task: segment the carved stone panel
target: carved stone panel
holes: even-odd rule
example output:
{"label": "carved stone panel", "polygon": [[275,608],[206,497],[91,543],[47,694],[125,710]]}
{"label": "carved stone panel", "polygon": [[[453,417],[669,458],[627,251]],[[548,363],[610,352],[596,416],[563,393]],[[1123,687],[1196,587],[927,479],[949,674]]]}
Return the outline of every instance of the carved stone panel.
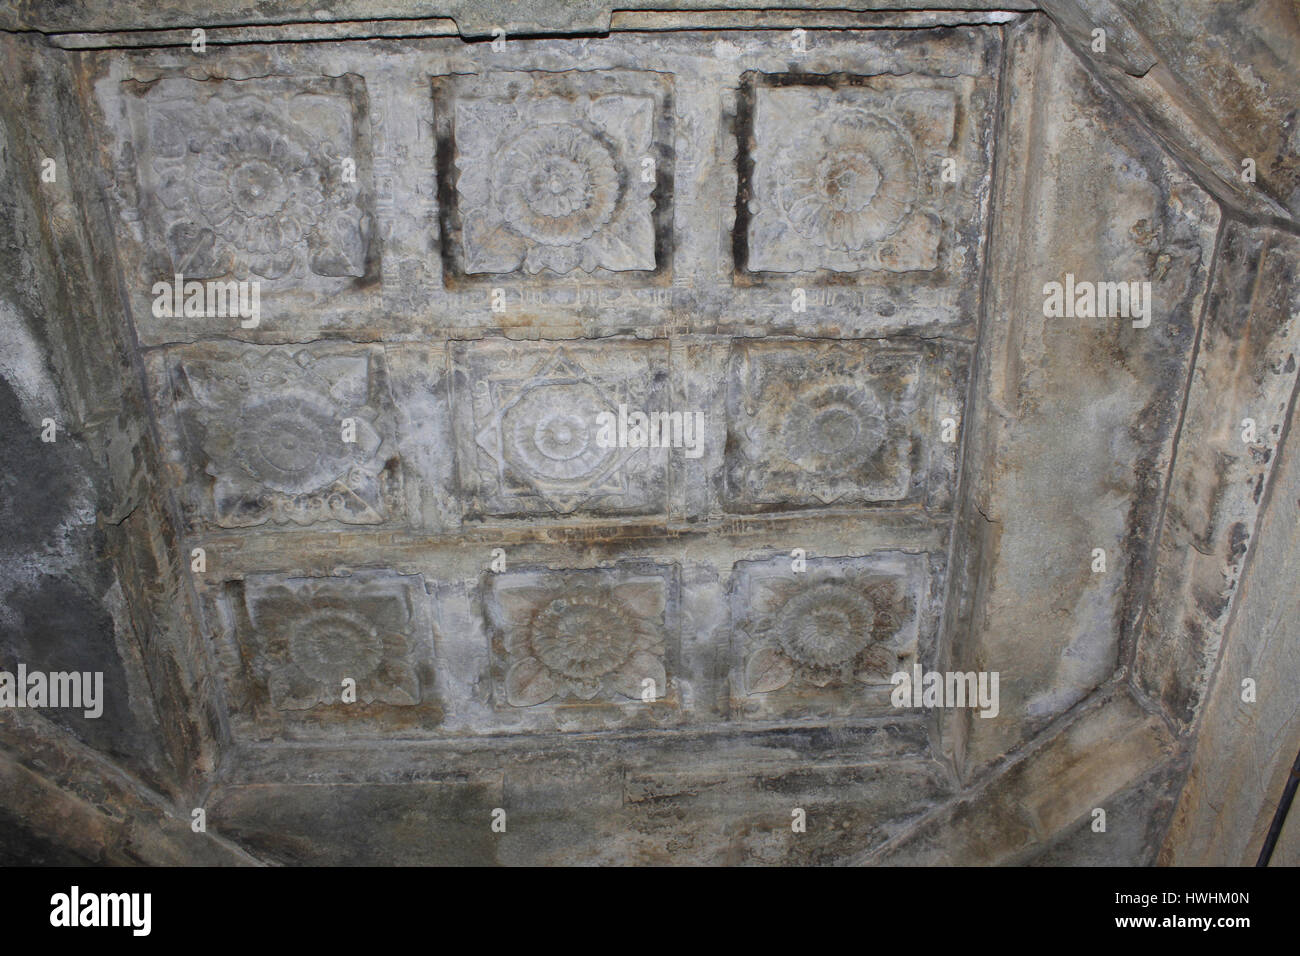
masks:
{"label": "carved stone panel", "polygon": [[229,529],[262,525],[304,526],[332,522],[350,525],[380,524],[402,514],[400,461],[395,448],[391,404],[382,349],[356,346],[265,347],[211,343],[151,355],[149,363],[156,393],[176,414],[168,417],[170,453],[187,471],[182,501],[191,520]]}
{"label": "carved stone panel", "polygon": [[598,275],[608,278],[657,272],[656,235],[667,227],[666,209],[657,216],[656,184],[667,181],[658,168],[665,117],[666,83],[655,74],[615,71],[559,73],[506,72],[435,78],[441,149],[442,246],[446,280],[514,273],[554,277]]}
{"label": "carved stone panel", "polygon": [[872,274],[955,272],[958,277],[975,238],[958,231],[986,179],[989,166],[978,157],[977,128],[969,122],[959,131],[958,120],[973,82],[925,76],[825,78],[794,75],[763,77],[748,75],[742,122],[753,125],[753,150],[742,158],[748,177],[748,216],[742,216],[746,271],[753,273],[850,273],[866,281],[879,281]]}
{"label": "carved stone panel", "polygon": [[893,713],[889,697],[891,675],[919,661],[923,624],[927,643],[933,623],[928,603],[930,570],[928,556],[886,551],[869,557],[809,560],[806,571],[793,574],[788,556],[766,561],[743,562],[737,566],[730,596],[734,623],[732,689],[736,717],[748,719],[798,718]]}
{"label": "carved stone panel", "polygon": [[433,635],[421,576],[381,572],[359,572],[349,577],[299,578],[276,575],[250,575],[243,581],[229,583],[218,598],[219,619],[225,622],[228,640],[220,650],[231,657],[229,688],[241,721],[250,721],[262,730],[295,729],[305,732],[341,722],[352,728],[410,726],[427,729],[440,723],[443,711],[435,689]]}
{"label": "carved stone panel", "polygon": [[922,501],[930,490],[936,499],[946,499],[953,481],[955,420],[949,442],[944,440],[942,412],[955,406],[965,372],[959,352],[943,357],[932,347],[885,346],[856,343],[753,341],[740,340],[732,346],[726,376],[726,444],[722,493],[726,510],[740,513],[793,508],[902,504]]}
{"label": "carved stone panel", "polygon": [[576,571],[522,571],[489,577],[484,598],[491,643],[494,702],[510,721],[512,712],[539,709],[559,729],[655,724],[673,720],[680,706],[677,667],[677,579],[673,568],[648,564]]}
{"label": "carved stone panel", "polygon": [[485,341],[461,346],[455,353],[457,454],[467,516],[654,514],[664,510],[668,475],[667,449],[608,446],[618,437],[603,433],[602,426],[625,412],[662,408],[668,401],[668,348],[666,342],[607,342],[596,345]]}
{"label": "carved stone panel", "polygon": [[[325,332],[386,341],[467,329],[563,330],[565,334],[659,334],[665,327],[724,333],[756,324],[787,333],[860,337],[971,325],[986,223],[1001,32],[970,26],[939,30],[818,32],[814,46],[796,54],[781,31],[627,33],[616,40],[490,45],[431,40],[425,54],[352,44],[316,44],[308,55],[253,44],[223,48],[222,78],[196,79],[190,53],[124,54],[121,72],[95,76],[95,123],[102,130],[133,317],[142,342],[155,345],[221,334],[255,342],[303,341]],[[260,281],[263,313],[257,328],[223,317],[154,316],[150,288],[180,270],[187,278]],[[836,196],[818,192],[825,172]]]}
{"label": "carved stone panel", "polygon": [[181,275],[188,280],[239,280],[259,283],[260,329],[281,332],[301,321],[301,310],[313,308],[329,313],[364,306],[376,289],[380,271],[379,241],[375,233],[367,102],[364,82],[356,75],[305,78],[271,77],[243,80],[199,80],[172,75],[145,85],[129,80],[124,86],[126,148],[135,159],[121,164],[118,192],[135,206],[123,213],[135,221],[126,250],[134,313],[142,339],[148,343],[187,337],[197,331],[237,333],[239,319],[212,315],[158,315],[153,285]]}

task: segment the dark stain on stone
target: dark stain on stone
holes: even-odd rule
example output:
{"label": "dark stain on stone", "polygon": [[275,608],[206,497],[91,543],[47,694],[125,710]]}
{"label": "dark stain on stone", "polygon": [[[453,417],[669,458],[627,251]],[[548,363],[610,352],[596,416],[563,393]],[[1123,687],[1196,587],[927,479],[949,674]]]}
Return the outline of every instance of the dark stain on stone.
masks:
{"label": "dark stain on stone", "polygon": [[17,549],[32,549],[47,544],[69,511],[69,499],[74,490],[72,477],[78,471],[70,458],[68,442],[64,436],[51,443],[41,442],[39,432],[23,416],[18,398],[7,381],[0,379],[0,457],[6,464],[0,475],[0,527],[3,531],[6,546]]}
{"label": "dark stain on stone", "polygon": [[62,726],[96,749],[132,761],[147,748],[142,729],[131,707],[125,669],[117,650],[113,618],[100,602],[69,577],[46,574],[36,584],[19,586],[7,596],[6,602],[21,621],[16,633],[0,634],[0,649],[6,669],[12,670],[21,661],[30,671],[59,672],[103,672],[103,712],[98,718],[86,719],[82,709],[46,709],[43,716]]}
{"label": "dark stain on stone", "polygon": [[1226,610],[1230,601],[1230,593],[1197,587],[1192,589],[1192,594],[1196,607],[1210,620],[1218,620]]}
{"label": "dark stain on stone", "polygon": [[[439,255],[441,260],[445,286],[450,289],[460,288],[459,274],[453,247],[453,236],[460,235],[461,223],[456,201],[453,133],[449,118],[438,125],[435,131],[435,182],[439,213]],[[435,116],[449,116],[448,107],[450,103],[451,89],[436,78],[433,82],[433,95],[440,107],[435,112]]]}
{"label": "dark stain on stone", "polygon": [[31,827],[30,822],[0,807],[0,866],[84,866],[98,864],[99,860],[82,856],[70,847],[51,841]]}
{"label": "dark stain on stone", "polygon": [[736,113],[732,121],[736,145],[737,193],[735,203],[735,221],[732,238],[732,246],[734,265],[734,281],[739,285],[752,284],[748,266],[748,236],[750,219],[749,204],[752,199],[752,180],[754,167],[753,154],[756,144],[754,137],[755,73],[750,72],[743,75],[736,96]]}
{"label": "dark stain on stone", "polygon": [[1247,551],[1249,534],[1243,522],[1236,522],[1230,530],[1229,543],[1229,560],[1235,563],[1240,561]]}

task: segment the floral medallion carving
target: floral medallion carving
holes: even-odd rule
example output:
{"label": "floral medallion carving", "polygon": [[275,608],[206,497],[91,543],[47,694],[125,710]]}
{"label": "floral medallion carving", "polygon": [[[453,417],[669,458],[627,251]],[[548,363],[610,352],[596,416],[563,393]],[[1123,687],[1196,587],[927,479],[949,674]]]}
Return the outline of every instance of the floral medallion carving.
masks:
{"label": "floral medallion carving", "polygon": [[869,461],[888,440],[889,428],[881,401],[871,388],[842,383],[805,389],[790,408],[783,430],[791,461],[811,474],[844,473]]}
{"label": "floral medallion carving", "polygon": [[305,525],[323,521],[371,525],[387,520],[400,506],[398,461],[384,433],[388,428],[380,353],[370,350],[260,348],[228,346],[195,346],[172,357],[170,376],[178,391],[178,407],[187,439],[197,446],[210,490],[210,519],[222,527],[242,527],[267,523]]}
{"label": "floral medallion carving", "polygon": [[512,708],[527,708],[547,703],[596,703],[645,702],[648,690],[656,700],[668,694],[667,622],[669,586],[664,574],[617,571],[530,572],[494,579],[489,602],[495,630],[494,649],[498,657],[499,698]]}
{"label": "floral medallion carving", "polygon": [[737,622],[735,683],[743,699],[741,708],[751,716],[795,715],[803,704],[844,713],[859,712],[890,685],[890,676],[916,660],[920,596],[926,593],[927,567],[925,556],[888,553],[862,558],[808,560],[805,572],[792,574],[789,559],[739,564],[733,586],[733,613]]}
{"label": "floral medallion carving", "polygon": [[751,194],[746,225],[747,269],[757,272],[858,271],[927,272],[940,268],[940,242],[945,227],[933,180],[940,178],[946,148],[952,143],[957,102],[954,92],[924,86],[908,89],[903,81],[883,79],[857,85],[759,85],[752,90],[753,136]]}
{"label": "floral medallion carving", "polygon": [[815,244],[843,252],[856,252],[897,232],[917,200],[917,167],[911,140],[892,118],[858,109],[845,109],[816,121],[807,140],[780,150],[776,163],[783,172],[776,198],[781,212],[798,233]]}
{"label": "floral medallion carving", "polygon": [[[247,256],[249,271],[271,279],[290,270],[301,243],[306,242],[317,225],[317,212],[324,204],[320,170],[303,144],[295,141],[293,131],[264,122],[251,130],[235,130],[204,146],[188,184],[188,193],[172,206],[191,200],[200,217],[210,226],[216,240]],[[173,244],[173,260],[190,258],[198,249]],[[185,227],[174,227],[169,235],[177,237]],[[197,230],[187,229],[192,240]]]}
{"label": "floral medallion carving", "polygon": [[818,687],[855,680],[865,683],[886,683],[896,657],[887,644],[899,627],[897,587],[887,580],[859,590],[855,583],[832,579],[813,584],[805,582],[774,582],[771,586],[776,609],[755,626],[755,635],[764,642],[746,660],[746,686],[749,693],[766,693],[783,688],[797,676]]}
{"label": "floral medallion carving", "polygon": [[656,80],[615,71],[604,79],[582,74],[495,74],[480,78],[447,80],[449,109],[454,117],[454,202],[460,242],[454,244],[456,266],[465,274],[511,273],[563,275],[598,272],[651,272],[656,269],[655,176],[642,175],[645,161],[656,161],[655,128],[662,93]]}
{"label": "floral medallion carving", "polygon": [[371,221],[365,205],[366,159],[354,125],[365,93],[356,77],[297,82],[276,78],[254,81],[195,81],[172,78],[145,93],[138,152],[149,159],[140,172],[145,223],[170,258],[157,278],[170,278],[173,272],[197,279],[228,276],[310,285],[310,276],[360,278],[370,273]]}
{"label": "floral medallion carving", "polygon": [[610,343],[598,349],[582,346],[553,349],[504,343],[484,343],[461,350],[457,361],[461,394],[458,448],[463,486],[474,494],[468,510],[481,514],[576,513],[647,513],[663,507],[667,457],[663,449],[603,447],[599,425],[603,414],[617,416],[621,404],[639,409],[659,400],[666,380],[666,350],[653,344]]}
{"label": "floral medallion carving", "polygon": [[584,242],[611,220],[617,206],[619,187],[615,157],[606,146],[581,127],[567,122],[527,129],[508,145],[495,174],[503,213],[518,232],[544,247],[575,246]]}
{"label": "floral medallion carving", "polygon": [[[239,629],[240,651],[256,688],[273,711],[287,713],[327,709],[345,717],[350,705],[408,708],[422,704],[432,687],[430,636],[420,606],[422,581],[389,572],[366,572],[354,578],[287,578],[265,575],[252,576],[244,585],[241,618],[247,624]],[[345,699],[345,681],[354,682],[355,699]]]}
{"label": "floral medallion carving", "polygon": [[732,350],[728,386],[728,433],[724,492],[731,508],[740,511],[762,510],[772,506],[821,506],[909,500],[918,494],[920,454],[929,416],[923,415],[921,358],[912,350],[877,350],[857,344],[797,343],[738,343]]}

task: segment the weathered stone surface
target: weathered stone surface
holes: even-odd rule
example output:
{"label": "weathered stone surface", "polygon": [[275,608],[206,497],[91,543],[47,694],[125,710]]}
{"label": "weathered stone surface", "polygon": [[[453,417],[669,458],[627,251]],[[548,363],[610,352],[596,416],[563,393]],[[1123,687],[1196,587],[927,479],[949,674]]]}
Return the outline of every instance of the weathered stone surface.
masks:
{"label": "weathered stone surface", "polygon": [[1189,388],[1182,433],[1199,451],[1197,458],[1180,457],[1175,463],[1161,536],[1161,552],[1150,604],[1136,647],[1135,674],[1140,686],[1163,705],[1170,716],[1184,726],[1193,724],[1220,653],[1222,638],[1245,563],[1256,520],[1293,404],[1300,350],[1300,242],[1271,231],[1246,229],[1234,223],[1226,227],[1218,255],[1216,282],[1207,309],[1196,366]]}
{"label": "weathered stone surface", "polygon": [[[990,265],[1001,280],[992,285],[980,358],[984,376],[976,382],[966,457],[972,574],[981,582],[967,633],[960,624],[952,658],[962,666],[1001,671],[1002,716],[994,720],[971,719],[964,747],[968,774],[978,771],[1090,695],[1122,666],[1150,575],[1151,549],[1197,335],[1219,219],[1216,205],[1140,132],[1115,125],[1119,105],[1092,80],[1045,23],[1034,20],[1016,28],[1009,46],[1009,109]],[[1044,286],[1070,274],[1082,281],[1150,281],[1150,326],[1128,317],[1046,317]],[[1095,548],[1105,551],[1105,572],[1094,572]]]}
{"label": "weathered stone surface", "polygon": [[417,784],[399,787],[373,785],[225,788],[217,795],[210,812],[223,831],[267,861],[282,865],[319,865],[342,866],[487,865],[494,862],[496,836],[490,830],[491,810],[502,803],[500,780],[493,783]]}
{"label": "weathered stone surface", "polygon": [[253,281],[259,284],[259,306],[272,316],[312,313],[326,327],[374,304],[381,264],[373,220],[374,194],[365,84],[356,76],[299,80],[283,77],[196,80],[187,76],[170,76],[145,84],[127,81],[111,118],[119,133],[117,190],[130,240],[122,244],[126,268],[139,279],[133,290],[133,310],[142,342],[158,343],[203,333],[219,333],[249,317],[175,314],[171,291],[162,294],[166,309],[160,308],[154,284],[182,275],[189,280]]}
{"label": "weathered stone surface", "polygon": [[39,861],[25,855],[33,849],[42,855],[54,853],[49,841],[59,848],[58,858],[45,857],[45,862],[72,865],[254,865],[260,861],[242,849],[213,833],[193,832],[189,812],[176,807],[130,771],[131,765],[79,742],[69,740],[65,731],[33,710],[7,711],[0,723],[0,785],[5,798],[6,815],[16,818],[17,830],[5,832],[4,847],[17,849],[25,856],[8,862],[26,865]]}
{"label": "weathered stone surface", "polygon": [[378,524],[401,516],[401,471],[394,446],[391,404],[381,349],[347,346],[265,349],[215,344],[174,352],[153,352],[148,359],[156,396],[171,406],[162,412],[174,429],[169,450],[180,467],[202,465],[188,476],[187,514],[224,528],[264,525],[307,525],[323,521],[347,524]]}
{"label": "weathered stone surface", "polygon": [[[224,560],[203,587],[210,625],[222,634],[219,664],[226,676],[235,734],[239,739],[372,737],[378,735],[455,739],[466,735],[731,726],[753,733],[766,723],[892,718],[889,677],[897,670],[935,661],[945,575],[942,554],[879,551],[864,557],[808,558],[806,572],[791,573],[789,557],[761,549],[716,549],[683,565],[661,552],[598,567],[557,556],[555,547],[513,548],[508,569],[493,574],[479,556],[418,550],[395,564],[409,573],[397,574],[339,567],[304,566],[288,575],[229,574],[264,562],[256,553],[219,552],[215,538],[207,546]],[[356,704],[343,701],[342,680],[355,680]],[[903,718],[924,722],[923,712]]]}
{"label": "weathered stone surface", "polygon": [[[1280,0],[1228,5],[1202,0],[1170,5],[1120,0],[1046,0],[1042,5],[1082,57],[1086,57],[1198,180],[1226,204],[1253,218],[1285,217],[1293,229],[1300,211],[1300,142],[1296,134],[1296,89],[1300,81],[1300,20],[1294,5]],[[1094,29],[1107,30],[1108,50],[1093,51]]]}
{"label": "weathered stone surface", "polygon": [[[42,185],[38,130],[58,129],[71,119],[57,109],[58,99],[70,97],[68,76],[22,40],[0,44],[0,84],[15,92],[0,101],[0,172],[13,187],[0,199],[0,337],[6,344],[0,360],[0,455],[5,460],[0,485],[0,667],[12,677],[20,664],[34,672],[103,673],[102,714],[89,719],[85,709],[3,710],[6,760],[19,753],[38,769],[33,787],[56,789],[66,782],[46,770],[62,760],[51,747],[45,763],[31,760],[36,732],[53,734],[69,752],[102,754],[99,769],[117,765],[145,787],[172,794],[179,788],[181,753],[201,768],[201,747],[172,746],[161,726],[168,717],[191,727],[199,709],[175,699],[176,684],[163,672],[175,663],[163,634],[169,626],[161,614],[142,627],[151,610],[132,588],[124,533],[101,516],[120,522],[132,508],[121,508],[131,482],[112,467],[117,449],[132,446],[147,429],[136,382],[122,381],[123,331],[90,291],[109,274],[78,227],[75,203],[85,159],[74,150],[48,158],[63,175]],[[45,814],[35,836],[60,818]],[[25,729],[27,716],[36,717],[37,729]],[[79,324],[64,320],[75,311]]]}
{"label": "weathered stone surface", "polygon": [[[1196,549],[1196,562],[1232,562],[1217,580],[1214,601],[1197,600],[1186,610],[1191,620],[1203,622],[1204,630],[1188,627],[1175,633],[1176,648],[1165,653],[1204,670],[1188,668],[1186,685],[1176,682],[1185,675],[1161,671],[1178,701],[1195,702],[1199,736],[1178,811],[1165,842],[1163,861],[1170,865],[1254,865],[1298,750],[1296,681],[1300,666],[1300,644],[1294,638],[1294,622],[1300,618],[1295,585],[1300,554],[1300,470],[1297,466],[1297,433],[1292,427],[1275,434],[1267,423],[1241,457],[1231,445],[1221,445],[1230,476],[1246,464],[1262,471],[1254,481],[1224,481],[1217,490],[1219,519],[1207,554]],[[1295,311],[1288,318],[1263,297],[1265,288],[1284,289],[1268,275],[1295,257],[1272,236],[1252,236],[1246,247],[1263,259],[1249,318],[1241,313],[1245,302],[1223,311],[1223,328],[1241,332],[1230,349],[1252,364],[1236,366],[1238,387],[1249,389],[1251,410],[1269,408],[1263,401],[1294,360],[1294,349],[1279,363],[1274,356],[1262,366],[1254,364],[1265,356],[1245,344],[1259,333],[1259,322],[1280,321],[1287,331],[1295,324]],[[1224,535],[1229,522],[1249,512],[1232,498],[1260,485],[1265,476],[1269,507],[1247,534]],[[1290,814],[1278,842],[1270,865],[1293,866],[1300,862],[1300,823]],[[1234,608],[1231,626],[1207,613],[1222,602]],[[1264,474],[1264,455],[1251,454],[1262,445],[1273,467]],[[1279,393],[1293,406],[1294,396],[1289,384]],[[1194,582],[1209,580],[1208,569],[1191,575]],[[1225,540],[1235,536],[1249,557]],[[1254,681],[1254,694],[1246,694],[1246,680]]]}
{"label": "weathered stone surface", "polygon": [[1112,813],[1130,800],[1125,792],[1145,770],[1171,757],[1173,739],[1162,720],[1145,713],[1127,692],[1118,689],[1090,707],[1075,722],[1040,747],[1032,749],[984,787],[952,803],[947,810],[861,861],[894,865],[946,865],[1012,863],[1037,852],[1052,837],[1076,826],[1076,821],[1091,820],[1092,809],[1112,807]]}
{"label": "weathered stone surface", "polygon": [[1090,812],[1072,828],[1067,828],[1042,851],[1033,850],[1016,862],[1040,867],[1073,866],[1150,866],[1156,863],[1162,837],[1167,827],[1184,769],[1180,763],[1174,762],[1159,767],[1152,775],[1104,801],[1105,830],[1096,829],[1100,819]]}
{"label": "weathered stone surface", "polygon": [[[55,31],[93,30],[164,29],[181,22],[204,26],[228,24],[281,24],[284,19],[279,5],[236,0],[223,0],[197,11],[176,0],[150,6],[72,11],[52,0],[27,0],[0,19],[5,29],[40,28]],[[558,6],[547,0],[446,0],[435,13],[451,18],[465,38],[490,38],[498,25],[513,36],[578,34],[607,33],[611,23],[612,5],[602,0],[583,0]],[[357,35],[356,24],[374,28],[383,22],[367,18],[396,19],[403,27],[430,19],[427,5],[405,0],[318,0],[310,15],[327,27],[340,20],[346,29],[328,35],[336,38]],[[929,11],[935,0],[833,0],[825,5],[832,11],[865,11],[847,22],[871,21],[869,11],[885,9],[887,18],[876,22],[887,25],[896,21],[898,11],[914,10]],[[732,26],[744,15],[744,5],[730,0],[640,0],[637,6],[643,11],[710,11],[716,8],[728,15],[721,23]],[[958,9],[1003,11],[1036,9],[1024,0],[963,0]],[[818,9],[823,3],[788,1],[790,8]],[[298,39],[301,21],[286,25],[290,38]]]}
{"label": "weathered stone surface", "polygon": [[[312,14],[218,1],[217,8],[66,12],[38,2],[0,19],[75,34],[0,38],[0,151],[5,267],[0,273],[0,452],[16,463],[0,497],[0,649],[31,664],[100,669],[109,688],[103,721],[26,711],[0,713],[0,859],[119,863],[920,863],[1151,864],[1250,859],[1294,748],[1286,699],[1265,679],[1253,710],[1236,694],[1241,672],[1287,674],[1286,576],[1295,548],[1288,464],[1273,475],[1295,395],[1291,15],[1264,1],[1249,8],[1241,35],[1192,42],[1164,5],[1052,0],[1045,15],[962,8],[723,10],[705,0],[654,1],[647,10],[449,3],[436,10],[326,0]],[[950,700],[899,708],[891,678],[920,671],[998,673],[1001,695],[985,717]],[[260,315],[167,314],[155,285],[186,280],[257,284]],[[1080,284],[1150,290],[1135,313],[1048,314],[1048,283]],[[639,414],[682,425],[665,447],[634,438]],[[1188,21],[1226,34],[1221,15],[1196,2]],[[1238,180],[1242,149],[1258,160],[1257,184]],[[58,443],[33,439],[47,414],[60,422]],[[190,47],[189,24],[211,26],[204,51]],[[1236,823],[1212,821],[1226,786]],[[1094,21],[1108,32],[1107,52],[1087,48]],[[208,810],[208,834],[187,828],[195,805]]]}

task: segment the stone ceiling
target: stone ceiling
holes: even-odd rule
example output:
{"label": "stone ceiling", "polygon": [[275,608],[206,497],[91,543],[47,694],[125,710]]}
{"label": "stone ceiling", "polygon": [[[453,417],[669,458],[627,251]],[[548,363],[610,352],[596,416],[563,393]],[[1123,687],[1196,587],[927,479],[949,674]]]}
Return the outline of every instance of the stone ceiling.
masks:
{"label": "stone ceiling", "polygon": [[[103,672],[105,713],[0,708],[0,860],[120,863],[1253,863],[1297,746],[1296,470],[1287,427],[1297,385],[1300,18],[1286,2],[1243,3],[1230,23],[1221,5],[1107,2],[798,5],[772,12],[675,1],[613,13],[602,3],[443,4],[436,17],[404,3],[223,3],[90,11],[34,1],[0,15],[0,174],[21,186],[0,199],[4,484],[0,523],[0,667]],[[896,673],[996,674],[995,707],[897,706]],[[1133,313],[1046,315],[1045,285],[1078,281],[1149,289]],[[673,413],[673,448],[637,443],[636,413]],[[1300,841],[1292,821],[1273,860],[1296,863]]]}

